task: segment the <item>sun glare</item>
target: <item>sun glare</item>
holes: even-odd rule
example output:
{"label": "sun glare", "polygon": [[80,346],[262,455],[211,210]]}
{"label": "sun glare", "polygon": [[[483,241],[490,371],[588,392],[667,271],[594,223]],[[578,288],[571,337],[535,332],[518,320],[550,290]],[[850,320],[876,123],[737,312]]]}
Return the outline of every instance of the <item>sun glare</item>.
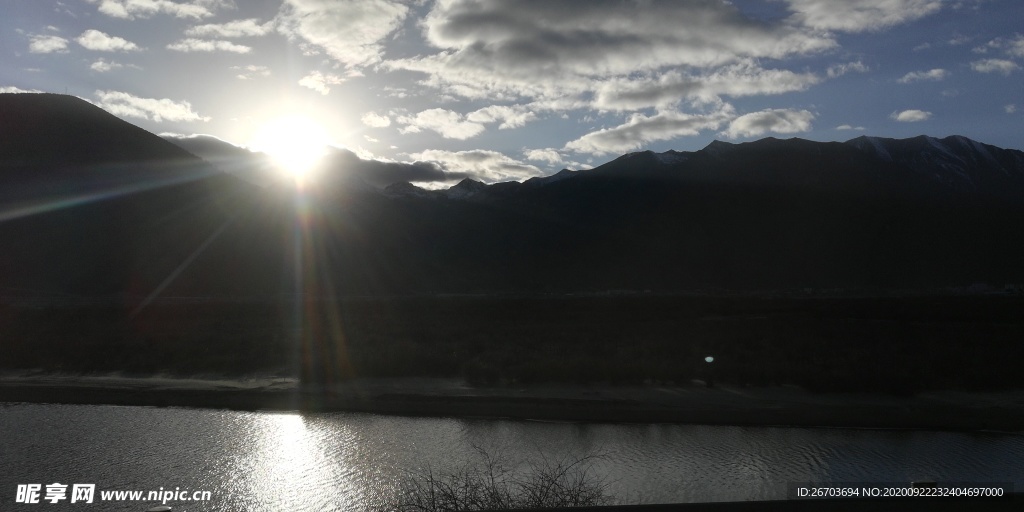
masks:
{"label": "sun glare", "polygon": [[307,117],[301,116],[291,116],[276,119],[264,125],[258,132],[252,141],[251,148],[269,155],[285,173],[301,184],[307,177],[308,173],[325,154],[329,139],[327,132],[319,123]]}

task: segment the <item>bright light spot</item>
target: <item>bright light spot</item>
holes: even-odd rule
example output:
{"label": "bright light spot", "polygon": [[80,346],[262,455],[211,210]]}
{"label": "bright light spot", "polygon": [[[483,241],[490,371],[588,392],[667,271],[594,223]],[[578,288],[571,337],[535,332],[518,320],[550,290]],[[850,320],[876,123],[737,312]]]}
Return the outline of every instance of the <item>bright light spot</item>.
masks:
{"label": "bright light spot", "polygon": [[711,363],[714,361],[714,357],[712,356],[708,356],[704,358],[707,363]]}
{"label": "bright light spot", "polygon": [[305,472],[310,468],[324,468],[326,463],[321,456],[312,435],[307,430],[302,417],[297,414],[279,414],[255,413],[248,425],[252,432],[252,437],[256,442],[255,449],[247,456],[253,458],[244,471],[234,471],[239,478],[250,480],[249,488],[255,492],[268,492],[272,488],[276,499],[297,500],[308,498],[308,478]]}
{"label": "bright light spot", "polygon": [[290,116],[276,119],[266,124],[257,132],[250,145],[251,149],[265,153],[271,157],[283,171],[293,178],[300,184],[304,181],[310,171],[324,155],[330,140],[327,131],[316,121],[304,116]]}

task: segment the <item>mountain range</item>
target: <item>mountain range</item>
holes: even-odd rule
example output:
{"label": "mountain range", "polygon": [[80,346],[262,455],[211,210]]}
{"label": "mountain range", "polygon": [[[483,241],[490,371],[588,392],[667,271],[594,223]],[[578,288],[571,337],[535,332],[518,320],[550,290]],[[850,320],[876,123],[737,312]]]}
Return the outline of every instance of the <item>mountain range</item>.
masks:
{"label": "mountain range", "polygon": [[[485,184],[429,163],[398,164],[364,159],[336,148],[323,164],[321,181],[300,197],[279,180],[268,178],[267,158],[212,138],[159,138],[74,97],[44,94],[1,94],[0,105],[0,239],[7,241],[0,257],[0,295],[58,297],[123,297],[133,301],[175,296],[250,297],[450,294],[740,291],[747,292],[816,289],[869,290],[924,290],[1024,282],[1024,152],[999,148],[962,137],[893,139],[863,136],[844,142],[766,139],[736,144],[717,141],[696,152],[629,153],[590,170],[569,170],[520,182]],[[408,182],[461,179],[448,190],[425,190]]]}

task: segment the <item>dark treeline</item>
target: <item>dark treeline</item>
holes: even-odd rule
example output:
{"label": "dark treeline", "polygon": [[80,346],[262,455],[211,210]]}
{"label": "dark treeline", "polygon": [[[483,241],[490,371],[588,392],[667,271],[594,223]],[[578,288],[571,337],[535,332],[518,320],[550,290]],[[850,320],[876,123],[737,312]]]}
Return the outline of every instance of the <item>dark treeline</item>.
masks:
{"label": "dark treeline", "polygon": [[[1011,296],[859,299],[789,298],[634,297],[353,299],[292,304],[241,303],[154,304],[133,317],[130,310],[107,306],[46,307],[0,306],[3,355],[0,368],[80,373],[117,371],[140,375],[301,375],[300,360],[333,366],[332,377],[462,376],[472,383],[493,385],[550,382],[629,384],[680,384],[713,376],[716,382],[751,386],[793,384],[820,391],[862,391],[904,393],[930,389],[1018,389],[1024,381],[1018,366],[1024,355],[1024,298]],[[706,355],[715,356],[713,366],[703,362]]]}

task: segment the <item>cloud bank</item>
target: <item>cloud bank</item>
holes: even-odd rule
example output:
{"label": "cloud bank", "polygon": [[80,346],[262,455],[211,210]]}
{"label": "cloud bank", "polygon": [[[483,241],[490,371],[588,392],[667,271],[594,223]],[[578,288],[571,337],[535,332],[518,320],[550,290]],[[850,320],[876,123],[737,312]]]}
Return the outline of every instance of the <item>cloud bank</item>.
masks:
{"label": "cloud bank", "polygon": [[783,134],[789,134],[810,131],[811,123],[814,118],[814,114],[806,110],[778,109],[768,109],[763,111],[746,114],[735,119],[731,122],[727,130],[721,133],[730,138],[734,138],[760,136],[768,132]]}
{"label": "cloud bank", "polygon": [[277,19],[280,31],[291,38],[303,41],[314,47],[322,50],[334,60],[348,67],[366,66],[381,61],[382,40],[396,30],[409,11],[408,7],[401,2],[386,0],[365,0],[357,2],[332,2],[321,0],[285,0]]}

